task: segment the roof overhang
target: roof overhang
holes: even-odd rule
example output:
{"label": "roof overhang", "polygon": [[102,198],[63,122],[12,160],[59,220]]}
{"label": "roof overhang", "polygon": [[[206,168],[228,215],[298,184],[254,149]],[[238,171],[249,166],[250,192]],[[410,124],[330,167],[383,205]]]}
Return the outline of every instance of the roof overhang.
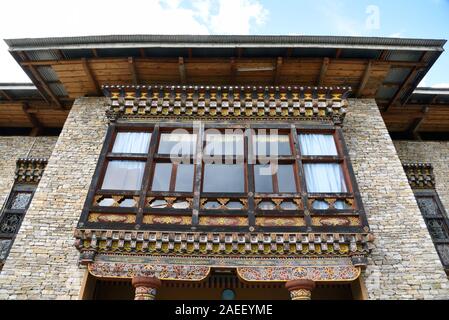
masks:
{"label": "roof overhang", "polygon": [[75,98],[82,96],[102,96],[101,86],[113,84],[130,85],[202,85],[299,86],[352,87],[352,96],[360,98],[375,98],[384,115],[403,108],[419,83],[441,54],[446,40],[366,37],[300,36],[244,36],[222,35],[112,35],[100,36],[24,39],[13,39],[5,40],[12,55],[28,75],[47,103],[57,110],[69,109]]}

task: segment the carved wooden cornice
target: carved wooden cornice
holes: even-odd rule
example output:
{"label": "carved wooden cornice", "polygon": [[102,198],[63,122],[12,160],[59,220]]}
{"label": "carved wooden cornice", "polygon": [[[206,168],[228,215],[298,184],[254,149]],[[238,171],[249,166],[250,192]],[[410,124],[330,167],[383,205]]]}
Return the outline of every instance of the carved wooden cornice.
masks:
{"label": "carved wooden cornice", "polygon": [[403,163],[403,167],[408,179],[410,186],[414,189],[435,189],[435,178],[432,165],[428,163]]}
{"label": "carved wooden cornice", "polygon": [[96,254],[116,254],[157,255],[162,254],[191,255],[195,254],[207,256],[223,255],[236,257],[241,256],[293,256],[297,257],[316,256],[366,256],[370,251],[373,237],[370,233],[360,234],[336,233],[332,234],[288,233],[256,233],[252,234],[246,233],[190,232],[164,232],[75,229],[75,246],[80,252],[80,263],[85,264],[93,261]]}
{"label": "carved wooden cornice", "polygon": [[352,88],[342,87],[318,87],[282,86],[278,87],[232,86],[102,86],[103,92],[108,97],[106,114],[110,121],[114,121],[118,119],[147,118],[155,118],[203,120],[240,120],[249,119],[258,120],[275,119],[312,120],[325,121],[341,125],[345,117],[348,104],[347,97]]}
{"label": "carved wooden cornice", "polygon": [[43,158],[19,158],[16,163],[15,180],[16,183],[38,183],[42,176],[48,161],[47,159]]}

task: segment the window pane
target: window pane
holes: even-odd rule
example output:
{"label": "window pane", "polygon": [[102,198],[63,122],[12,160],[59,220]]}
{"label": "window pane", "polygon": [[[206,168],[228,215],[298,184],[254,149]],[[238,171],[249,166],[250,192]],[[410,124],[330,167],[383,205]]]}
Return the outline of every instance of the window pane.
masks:
{"label": "window pane", "polygon": [[265,156],[286,155],[291,155],[291,149],[289,136],[288,134],[282,135],[275,135],[271,134],[263,135],[259,134],[254,136],[253,143],[253,148],[257,155]]}
{"label": "window pane", "polygon": [[327,134],[300,134],[299,137],[302,155],[321,156],[336,156],[338,155],[333,135]]}
{"label": "window pane", "polygon": [[204,172],[203,191],[206,192],[244,192],[244,165],[232,165],[206,164],[204,168]]}
{"label": "window pane", "polygon": [[151,133],[139,132],[118,132],[116,137],[112,151],[114,153],[147,153],[150,143]]}
{"label": "window pane", "polygon": [[206,134],[206,144],[204,149],[204,153],[206,156],[223,155],[243,155],[244,149],[243,134],[212,133],[212,134],[208,133],[210,134]]}
{"label": "window pane", "polygon": [[153,179],[152,187],[152,191],[169,191],[171,177],[172,169],[172,164],[170,163],[156,163],[155,168]]}
{"label": "window pane", "polygon": [[163,154],[168,154],[176,156],[189,155],[194,154],[196,145],[196,135],[185,133],[161,133],[160,137],[158,153]]}
{"label": "window pane", "polygon": [[192,192],[193,190],[193,182],[194,170],[194,166],[189,164],[178,164],[177,169],[176,180],[175,191],[180,192]]}
{"label": "window pane", "polygon": [[293,165],[278,165],[278,170],[277,174],[278,180],[278,184],[279,192],[284,193],[292,193],[296,192],[295,175],[293,167]]}
{"label": "window pane", "polygon": [[342,193],[347,192],[347,190],[342,170],[340,164],[304,164],[304,169],[308,192],[315,193]]}
{"label": "window pane", "polygon": [[273,188],[272,179],[271,165],[255,165],[254,168],[255,190],[257,192],[268,193],[272,193],[274,192]]}
{"label": "window pane", "polygon": [[108,165],[101,189],[122,190],[140,190],[145,166],[145,162],[129,161],[110,161]]}

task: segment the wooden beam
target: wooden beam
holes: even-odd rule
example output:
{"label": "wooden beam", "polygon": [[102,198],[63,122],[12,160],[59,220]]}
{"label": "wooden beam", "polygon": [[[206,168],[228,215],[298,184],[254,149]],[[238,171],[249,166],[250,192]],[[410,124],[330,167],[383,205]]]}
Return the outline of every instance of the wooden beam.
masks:
{"label": "wooden beam", "polygon": [[283,61],[282,57],[278,57],[276,63],[276,65],[273,80],[273,84],[276,85],[279,83],[279,79],[281,74],[282,65]]}
{"label": "wooden beam", "polygon": [[22,105],[22,109],[28,119],[32,125],[33,126],[33,130],[32,130],[30,135],[35,136],[36,136],[41,132],[43,127],[42,125],[37,118],[34,113],[32,113],[28,112],[29,105],[27,103],[23,103]]}
{"label": "wooden beam", "polygon": [[320,73],[318,78],[317,83],[318,86],[322,86],[327,72],[330,61],[330,59],[326,57],[323,60],[321,67]]}
{"label": "wooden beam", "polygon": [[386,59],[390,52],[389,50],[383,50],[380,55],[378,59],[382,61],[386,60]]}
{"label": "wooden beam", "polygon": [[428,115],[429,107],[427,106],[422,109],[422,114],[423,114],[420,118],[416,118],[412,123],[407,130],[407,133],[408,131],[410,135],[414,137],[414,139],[420,140],[420,137],[418,132],[420,127],[425,120],[427,113]]}
{"label": "wooden beam", "polygon": [[286,52],[285,58],[287,59],[291,57],[293,52],[293,48],[288,48]]}
{"label": "wooden beam", "polygon": [[179,68],[180,80],[181,84],[186,84],[187,80],[186,75],[186,71],[184,62],[184,58],[183,57],[179,57],[178,60]]}
{"label": "wooden beam", "polygon": [[339,48],[336,50],[336,53],[335,58],[338,59],[340,58],[342,50],[343,49]]}
{"label": "wooden beam", "polygon": [[231,80],[231,84],[235,84],[235,82],[237,74],[237,69],[234,56],[230,60],[230,68]]}
{"label": "wooden beam", "polygon": [[59,108],[64,109],[63,105],[62,104],[57,97],[52,91],[49,87],[36,69],[34,65],[29,65],[28,67],[34,77],[39,83],[39,84],[45,91],[55,103]]}
{"label": "wooden beam", "polygon": [[133,57],[128,57],[128,64],[129,70],[131,74],[134,86],[139,84],[139,79],[136,71],[135,62]]}
{"label": "wooden beam", "polygon": [[4,97],[6,99],[10,101],[13,101],[12,97],[7,94],[4,90],[0,90],[0,95]]}
{"label": "wooden beam", "polygon": [[141,48],[139,49],[140,55],[143,59],[144,58],[146,57],[145,49],[143,48]]}
{"label": "wooden beam", "polygon": [[358,89],[356,94],[356,98],[360,98],[365,87],[368,82],[370,75],[372,67],[372,60],[370,60],[367,65],[366,67],[360,83],[360,85]]}
{"label": "wooden beam", "polygon": [[[400,88],[398,90],[389,103],[386,108],[385,111],[387,111],[390,106],[394,105],[399,98],[400,98],[404,91],[405,90],[409,88],[410,84],[411,81],[416,77],[417,73],[421,71],[421,66],[416,65],[418,66],[413,67],[412,70],[407,77]],[[424,66],[427,66],[427,63],[425,63],[427,56],[432,53],[428,51],[422,54],[420,59],[419,64],[424,64]],[[407,100],[400,104],[402,105],[406,103],[408,99],[405,99]],[[407,98],[410,98],[411,94],[410,96]]]}
{"label": "wooden beam", "polygon": [[192,48],[188,48],[188,58],[191,59],[192,59],[193,55],[192,50]]}
{"label": "wooden beam", "polygon": [[102,96],[101,91],[97,81],[96,81],[90,67],[87,59],[86,58],[82,58],[82,63],[83,69],[91,85],[94,89],[96,94],[99,96]]}

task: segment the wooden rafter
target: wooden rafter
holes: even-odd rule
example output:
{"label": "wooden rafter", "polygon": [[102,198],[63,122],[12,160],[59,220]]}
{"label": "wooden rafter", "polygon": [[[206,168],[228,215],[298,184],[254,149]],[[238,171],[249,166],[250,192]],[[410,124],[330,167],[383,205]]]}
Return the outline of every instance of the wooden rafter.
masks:
{"label": "wooden rafter", "polygon": [[286,52],[285,58],[287,58],[287,59],[291,57],[293,52],[293,48],[288,48]]}
{"label": "wooden rafter", "polygon": [[[431,54],[428,52],[424,52],[426,53],[423,53],[419,62],[419,65],[414,66],[400,88],[397,91],[393,97],[390,101],[385,110],[386,111],[399,100],[402,95],[403,95],[404,91],[408,89],[411,81],[415,79],[418,72],[420,72],[422,67],[426,66],[425,60],[428,54]],[[406,101],[403,102],[406,103]]]}
{"label": "wooden rafter", "polygon": [[360,85],[357,91],[356,96],[358,98],[362,96],[362,93],[365,87],[368,82],[371,73],[372,65],[372,60],[370,60],[367,65],[366,67],[360,83]]}
{"label": "wooden rafter", "polygon": [[330,59],[326,57],[327,58],[324,58],[321,66],[320,73],[318,78],[317,83],[318,86],[322,86],[323,83],[327,72],[330,61]]}
{"label": "wooden rafter", "polygon": [[235,61],[235,58],[231,58],[230,61],[230,69],[231,79],[231,83],[234,84],[235,82],[236,77],[237,73],[237,69]]}
{"label": "wooden rafter", "polygon": [[0,90],[0,95],[4,97],[6,99],[10,101],[13,101],[12,97],[7,94],[4,90]]}
{"label": "wooden rafter", "polygon": [[273,80],[273,84],[275,85],[279,83],[279,79],[281,74],[283,60],[282,57],[278,57],[276,61],[276,65]]}
{"label": "wooden rafter", "polygon": [[339,48],[336,50],[336,53],[335,58],[338,59],[340,58],[342,50],[343,49]]}
{"label": "wooden rafter", "polygon": [[42,125],[35,115],[33,113],[29,112],[29,106],[27,103],[23,103],[22,105],[22,109],[24,113],[32,125],[33,127],[33,131],[32,129],[31,135],[34,136],[38,135],[42,130],[43,126]]}
{"label": "wooden rafter", "polygon": [[94,89],[97,95],[101,95],[101,91],[97,81],[96,80],[92,72],[87,59],[83,57],[82,61],[83,69],[85,73],[88,78],[89,82]]}
{"label": "wooden rafter", "polygon": [[135,62],[133,57],[128,57],[128,64],[129,70],[131,74],[133,83],[134,85],[138,85],[139,84],[139,80],[136,69]]}
{"label": "wooden rafter", "polygon": [[98,58],[98,54],[97,49],[92,49],[92,53],[95,58]]}
{"label": "wooden rafter", "polygon": [[57,97],[49,87],[47,84],[36,69],[34,65],[29,65],[28,67],[34,77],[38,82],[39,84],[45,91],[50,97],[53,101],[59,108],[64,109],[64,108],[62,104]]}
{"label": "wooden rafter", "polygon": [[424,106],[422,110],[422,115],[420,118],[416,118],[412,123],[408,129],[407,132],[415,138],[413,139],[420,139],[419,133],[418,132],[421,126],[425,120],[427,113],[428,115],[429,108],[428,106]]}
{"label": "wooden rafter", "polygon": [[178,58],[179,70],[180,80],[181,84],[186,84],[187,80],[186,74],[186,70],[183,56]]}
{"label": "wooden rafter", "polygon": [[139,49],[140,55],[143,59],[144,58],[146,57],[145,49],[143,48],[141,48]]}

